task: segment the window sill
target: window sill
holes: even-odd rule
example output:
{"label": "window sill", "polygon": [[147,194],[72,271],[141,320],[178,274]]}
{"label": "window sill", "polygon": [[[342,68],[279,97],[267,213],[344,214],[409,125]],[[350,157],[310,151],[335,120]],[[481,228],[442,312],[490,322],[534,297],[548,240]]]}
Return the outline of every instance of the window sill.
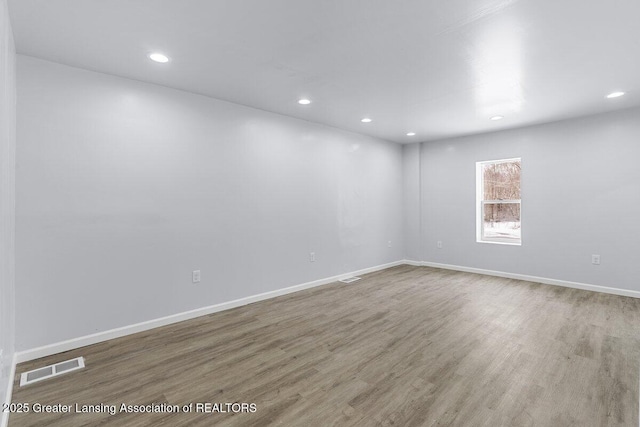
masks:
{"label": "window sill", "polygon": [[496,244],[500,245],[517,246],[522,246],[522,242],[521,241],[517,242],[499,241],[491,240],[478,240],[475,242],[479,243]]}

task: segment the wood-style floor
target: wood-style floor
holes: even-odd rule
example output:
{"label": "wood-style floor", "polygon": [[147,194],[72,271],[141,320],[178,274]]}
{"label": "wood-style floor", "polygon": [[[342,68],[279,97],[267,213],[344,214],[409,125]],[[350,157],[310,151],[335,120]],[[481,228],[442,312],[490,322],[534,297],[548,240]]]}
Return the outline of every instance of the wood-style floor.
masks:
{"label": "wood-style floor", "polygon": [[[11,414],[9,426],[269,426],[391,426],[638,426],[640,342],[640,300],[631,298],[424,267],[400,266],[363,276],[361,281],[351,284],[331,284],[18,365],[12,402],[108,405],[162,403],[174,404],[244,402],[257,404],[256,413],[100,414]],[[87,365],[86,369],[20,388],[20,372],[83,355]]]}

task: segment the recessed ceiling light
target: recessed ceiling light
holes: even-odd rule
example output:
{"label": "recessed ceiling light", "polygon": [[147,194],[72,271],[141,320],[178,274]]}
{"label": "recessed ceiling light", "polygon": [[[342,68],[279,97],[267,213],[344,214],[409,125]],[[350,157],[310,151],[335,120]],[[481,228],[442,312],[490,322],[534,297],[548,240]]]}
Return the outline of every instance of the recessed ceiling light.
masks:
{"label": "recessed ceiling light", "polygon": [[610,98],[608,99],[620,97],[626,94],[624,93],[626,92],[618,91],[616,92],[614,92],[607,95],[606,98]]}
{"label": "recessed ceiling light", "polygon": [[414,132],[409,132],[405,135],[410,136],[414,136],[417,134]]}
{"label": "recessed ceiling light", "polygon": [[369,118],[363,118],[362,120],[361,118],[361,122],[365,123],[369,123],[373,120]]}
{"label": "recessed ceiling light", "polygon": [[169,61],[169,59],[166,55],[159,53],[153,53],[149,55],[149,58],[154,61],[160,63],[165,63]]}
{"label": "recessed ceiling light", "polygon": [[311,103],[312,102],[308,99],[302,99],[298,100],[298,103],[302,105],[307,105]]}
{"label": "recessed ceiling light", "polygon": [[503,119],[505,117],[498,115],[491,117],[490,120],[495,121]]}

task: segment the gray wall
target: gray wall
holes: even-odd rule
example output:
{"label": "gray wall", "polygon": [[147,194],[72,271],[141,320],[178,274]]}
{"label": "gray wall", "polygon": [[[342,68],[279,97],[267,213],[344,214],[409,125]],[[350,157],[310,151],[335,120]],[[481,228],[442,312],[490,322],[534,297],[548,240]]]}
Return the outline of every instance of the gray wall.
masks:
{"label": "gray wall", "polygon": [[[17,289],[16,348],[23,350],[402,259],[413,259],[640,291],[639,277],[640,183],[640,109],[487,134],[405,146],[170,89],[18,56],[18,136],[16,277]],[[475,161],[523,157],[523,245],[519,247],[475,243]],[[192,285],[190,274],[193,269],[202,269],[203,283]],[[591,254],[601,254],[602,265],[591,266]],[[316,252],[316,263],[308,262],[309,251]],[[436,240],[443,240],[443,249],[436,249]]]}
{"label": "gray wall", "polygon": [[14,293],[15,289],[14,272],[15,192],[15,116],[16,112],[15,85],[15,50],[12,32],[5,0],[0,0],[0,347],[2,354],[0,361],[0,402],[4,402],[14,349]]}
{"label": "gray wall", "polygon": [[[612,113],[500,132],[423,143],[421,160],[422,234],[413,222],[405,233],[408,238],[421,239],[423,250],[421,260],[425,261],[542,277],[640,291],[640,166],[640,109],[636,108]],[[522,157],[522,246],[508,246],[475,242],[475,161]],[[417,161],[406,156],[418,156],[416,149],[404,147],[405,163]],[[601,254],[601,266],[591,265],[591,254]],[[435,243],[443,240],[443,248],[438,250]],[[417,243],[405,242],[408,248]]]}
{"label": "gray wall", "polygon": [[421,241],[419,237],[420,225],[420,144],[403,145],[403,179],[404,213],[403,224],[405,251],[405,259],[417,261],[421,260]]}
{"label": "gray wall", "polygon": [[[176,90],[77,69],[18,55],[18,136],[16,278],[17,287],[16,330],[18,351],[27,349],[402,259],[402,147],[396,144]],[[202,284],[191,284],[191,270],[202,270]],[[309,251],[315,251],[317,262],[309,263]]]}

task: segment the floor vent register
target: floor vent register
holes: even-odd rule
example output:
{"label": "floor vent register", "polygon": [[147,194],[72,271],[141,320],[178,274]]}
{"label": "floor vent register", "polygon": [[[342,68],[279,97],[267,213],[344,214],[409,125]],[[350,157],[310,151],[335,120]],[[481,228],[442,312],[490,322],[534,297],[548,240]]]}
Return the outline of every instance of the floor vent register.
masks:
{"label": "floor vent register", "polygon": [[81,369],[85,367],[84,358],[81,357],[47,366],[26,372],[21,374],[20,386],[25,386],[30,384],[48,379],[64,374]]}

